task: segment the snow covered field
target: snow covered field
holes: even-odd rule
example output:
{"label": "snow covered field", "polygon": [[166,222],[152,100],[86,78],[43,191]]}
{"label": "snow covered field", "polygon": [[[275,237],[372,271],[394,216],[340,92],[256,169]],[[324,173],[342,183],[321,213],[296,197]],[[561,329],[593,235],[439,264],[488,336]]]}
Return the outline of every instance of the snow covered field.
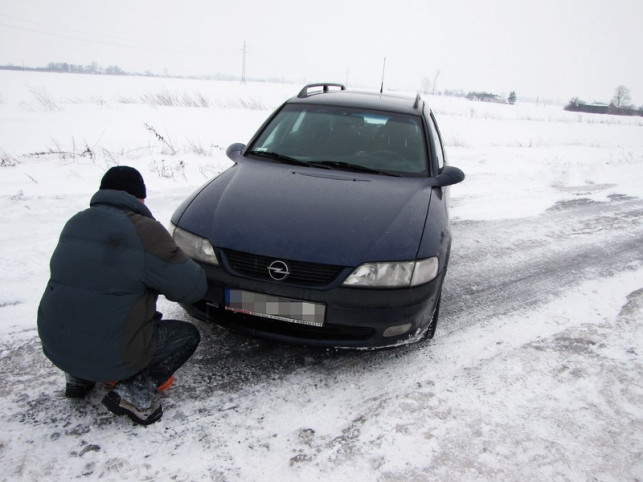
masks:
{"label": "snow covered field", "polygon": [[[86,206],[106,169],[117,164],[133,165],[143,173],[148,189],[147,206],[166,225],[175,207],[194,189],[230,165],[224,150],[232,142],[246,142],[275,106],[301,89],[301,85],[235,83],[129,77],[108,77],[0,71],[0,370],[0,480],[67,480],[78,478],[113,480],[351,480],[355,481],[494,480],[643,480],[643,119],[570,113],[557,106],[483,104],[443,97],[430,98],[453,164],[466,172],[467,180],[451,189],[454,242],[437,337],[429,343],[376,352],[313,350],[258,341],[197,322],[204,339],[192,360],[178,372],[176,384],[164,395],[164,417],[159,423],[143,428],[109,413],[99,404],[106,387],[97,387],[87,400],[76,402],[63,398],[63,377],[42,354],[36,330],[36,310],[48,276],[48,261],[65,220]],[[189,319],[177,305],[161,299],[160,308],[166,318]]]}

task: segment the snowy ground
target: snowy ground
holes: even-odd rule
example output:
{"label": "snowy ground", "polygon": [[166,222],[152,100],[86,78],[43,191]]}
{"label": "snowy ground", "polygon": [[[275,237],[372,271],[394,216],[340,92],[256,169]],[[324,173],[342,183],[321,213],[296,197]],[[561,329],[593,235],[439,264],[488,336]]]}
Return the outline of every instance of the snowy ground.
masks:
{"label": "snowy ground", "polygon": [[[450,162],[466,171],[467,180],[451,189],[454,242],[438,334],[432,342],[377,352],[315,350],[257,341],[197,322],[204,339],[192,360],[178,372],[176,384],[164,395],[164,419],[146,428],[110,414],[99,404],[106,387],[98,387],[85,402],[64,399],[62,376],[41,353],[35,322],[36,308],[48,277],[48,261],[65,220],[86,206],[106,168],[116,164],[132,164],[145,175],[149,208],[165,224],[183,197],[230,164],[223,152],[230,142],[246,142],[270,111],[302,86],[118,77],[114,78],[0,71],[0,368],[4,376],[0,391],[0,480],[68,480],[76,478],[115,480],[352,480],[356,481],[461,480],[643,480],[643,455],[643,119],[566,113],[561,106],[491,105],[438,97],[430,99],[448,145]],[[160,306],[166,317],[189,319],[179,307],[162,299]]]}

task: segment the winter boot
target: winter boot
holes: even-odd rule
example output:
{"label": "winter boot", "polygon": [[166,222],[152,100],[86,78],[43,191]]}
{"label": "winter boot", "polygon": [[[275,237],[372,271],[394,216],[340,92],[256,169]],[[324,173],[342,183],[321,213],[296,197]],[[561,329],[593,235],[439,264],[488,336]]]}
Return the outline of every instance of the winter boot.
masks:
{"label": "winter boot", "polygon": [[165,391],[171,387],[174,381],[174,375],[171,375],[165,382],[160,385],[157,389],[158,392],[162,392]]}
{"label": "winter boot", "polygon": [[161,404],[155,399],[150,406],[146,408],[140,408],[136,406],[120,396],[115,390],[110,390],[102,400],[102,404],[110,411],[116,415],[126,415],[135,423],[143,425],[149,425],[161,419],[163,412]]}
{"label": "winter boot", "polygon": [[65,373],[66,382],[65,395],[66,398],[76,399],[80,399],[85,397],[95,386],[95,382],[90,381],[75,377],[67,373]]}
{"label": "winter boot", "polygon": [[[160,385],[158,386],[157,390],[158,392],[162,392],[167,390],[173,385],[174,379],[174,375],[171,375],[167,380]],[[116,386],[118,383],[118,381],[112,381],[107,383],[112,387]]]}

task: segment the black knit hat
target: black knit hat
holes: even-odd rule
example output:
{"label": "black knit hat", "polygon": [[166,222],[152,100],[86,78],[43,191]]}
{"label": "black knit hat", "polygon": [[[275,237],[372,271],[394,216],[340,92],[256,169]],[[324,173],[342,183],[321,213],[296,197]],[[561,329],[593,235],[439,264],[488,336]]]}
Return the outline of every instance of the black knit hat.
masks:
{"label": "black knit hat", "polygon": [[146,189],[142,175],[134,168],[127,166],[117,166],[109,169],[101,180],[100,189],[109,189],[125,191],[139,199],[146,199]]}

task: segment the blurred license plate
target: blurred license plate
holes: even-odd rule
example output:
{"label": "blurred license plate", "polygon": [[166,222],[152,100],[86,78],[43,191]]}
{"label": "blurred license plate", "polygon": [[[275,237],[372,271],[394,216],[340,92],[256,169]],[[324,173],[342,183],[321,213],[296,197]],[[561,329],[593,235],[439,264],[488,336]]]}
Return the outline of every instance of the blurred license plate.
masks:
{"label": "blurred license plate", "polygon": [[225,308],[230,311],[305,325],[321,327],[324,323],[325,311],[325,305],[321,304],[251,292],[226,288],[225,293],[226,297],[225,304]]}

